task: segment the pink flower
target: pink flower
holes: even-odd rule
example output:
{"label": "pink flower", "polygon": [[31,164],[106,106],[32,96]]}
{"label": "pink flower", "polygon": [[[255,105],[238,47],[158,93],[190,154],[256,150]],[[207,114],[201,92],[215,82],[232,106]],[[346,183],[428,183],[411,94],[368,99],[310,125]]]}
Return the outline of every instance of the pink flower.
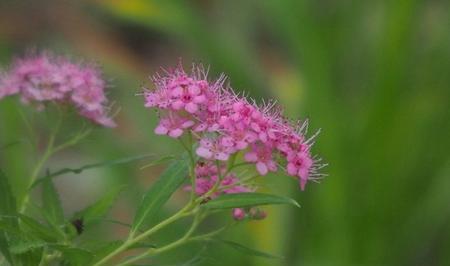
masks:
{"label": "pink flower", "polygon": [[[281,109],[272,100],[260,107],[245,97],[237,94],[229,87],[224,85],[224,75],[212,82],[207,80],[207,73],[202,66],[194,66],[191,74],[186,73],[180,65],[174,69],[165,71],[163,75],[156,74],[152,80],[156,87],[154,91],[145,91],[145,106],[167,113],[176,118],[173,122],[164,115],[155,131],[158,134],[165,134],[176,138],[182,135],[185,129],[192,130],[192,136],[199,142],[195,153],[208,162],[205,167],[197,167],[198,177],[198,194],[210,189],[219,171],[212,174],[209,162],[216,160],[221,161],[228,161],[231,155],[243,152],[245,161],[255,163],[256,169],[260,175],[265,175],[270,171],[274,172],[278,169],[276,159],[280,163],[286,162],[287,174],[299,177],[302,190],[308,180],[321,175],[316,171],[322,167],[317,164],[318,160],[313,160],[309,152],[311,138],[305,141],[307,122],[293,124],[283,117]],[[223,193],[248,191],[247,187],[235,186]],[[237,179],[231,175],[220,182],[234,184]],[[233,159],[241,160],[238,155]]]}
{"label": "pink flower", "polygon": [[177,84],[173,85],[174,86],[171,92],[172,100],[173,98],[172,106],[175,110],[179,110],[183,108],[190,113],[196,113],[199,108],[199,104],[206,102],[206,97],[202,91],[208,86],[207,82],[203,80],[199,81],[194,81],[188,78],[186,82],[183,81]]}
{"label": "pink flower", "polygon": [[160,120],[158,125],[155,129],[154,132],[159,135],[167,135],[173,138],[177,138],[181,136],[183,134],[184,130],[189,128],[193,126],[194,124],[195,123],[187,118],[179,116],[175,114],[170,113],[167,117],[163,118]]}
{"label": "pink flower", "polygon": [[306,149],[305,151],[295,152],[288,154],[287,159],[288,162],[287,167],[287,171],[289,175],[299,177],[300,181],[300,186],[303,191],[308,180],[310,172],[310,170],[314,163]]}
{"label": "pink flower", "polygon": [[262,175],[266,175],[269,171],[275,171],[277,170],[277,166],[275,162],[272,158],[272,148],[267,146],[257,145],[253,145],[252,150],[245,154],[245,160],[249,162],[253,162],[256,163],[256,168],[258,172]]}
{"label": "pink flower", "polygon": [[248,125],[243,121],[233,121],[226,116],[222,116],[219,122],[224,131],[224,136],[225,144],[233,148],[237,151],[247,149],[248,145],[254,143],[257,139],[257,135],[253,131],[249,130]]}
{"label": "pink flower", "polygon": [[231,148],[226,145],[224,145],[222,139],[216,139],[204,138],[200,140],[200,144],[196,151],[197,155],[203,158],[210,160],[217,160],[224,161],[228,160],[228,159],[230,155],[233,151]]}
{"label": "pink flower", "polygon": [[107,100],[104,92],[106,86],[100,72],[95,68],[91,66],[76,64],[60,57],[55,57],[48,53],[43,53],[38,55],[16,60],[9,71],[3,74],[0,80],[0,98],[9,95],[16,94],[20,94],[22,102],[35,105],[39,109],[43,108],[45,102],[51,101],[63,104],[70,103],[77,109],[79,114],[89,119],[98,124],[108,127],[116,126],[113,120],[107,116]]}

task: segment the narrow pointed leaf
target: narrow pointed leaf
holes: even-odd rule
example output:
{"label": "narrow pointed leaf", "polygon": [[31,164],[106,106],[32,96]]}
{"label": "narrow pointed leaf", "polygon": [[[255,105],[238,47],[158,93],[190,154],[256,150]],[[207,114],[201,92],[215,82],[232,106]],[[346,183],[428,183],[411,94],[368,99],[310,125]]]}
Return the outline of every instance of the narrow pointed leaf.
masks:
{"label": "narrow pointed leaf", "polygon": [[31,187],[32,188],[36,187],[36,186],[44,181],[44,180],[53,178],[69,173],[79,174],[84,171],[90,169],[104,167],[108,167],[116,165],[125,164],[144,159],[155,155],[153,154],[144,154],[142,155],[134,156],[105,161],[103,162],[85,165],[77,168],[64,168],[55,172],[49,174],[35,181]]}
{"label": "narrow pointed leaf", "polygon": [[186,160],[178,160],[170,164],[144,196],[137,210],[132,226],[132,231],[134,232],[140,229],[148,220],[156,215],[171,196],[181,185],[186,179],[188,168]]}
{"label": "narrow pointed leaf", "polygon": [[261,251],[250,248],[235,242],[226,240],[218,239],[214,239],[214,241],[224,244],[230,247],[231,247],[237,251],[241,252],[248,255],[266,258],[271,259],[283,259],[283,257],[275,255],[270,254],[266,252]]}
{"label": "narrow pointed leaf", "polygon": [[123,190],[124,186],[113,189],[104,196],[99,200],[93,204],[75,214],[73,219],[82,219],[84,224],[84,225],[88,225],[99,219],[103,218],[105,216],[120,193]]}
{"label": "narrow pointed leaf", "polygon": [[286,204],[293,205],[299,207],[301,206],[294,200],[286,197],[283,197],[274,195],[259,193],[237,193],[235,194],[228,194],[222,195],[217,198],[210,201],[203,205],[204,208],[213,209],[224,209],[235,208],[256,206],[263,205]]}
{"label": "narrow pointed leaf", "polygon": [[58,226],[64,223],[64,215],[59,196],[51,179],[46,179],[43,184],[42,195],[43,207],[43,211],[44,215],[50,224]]}

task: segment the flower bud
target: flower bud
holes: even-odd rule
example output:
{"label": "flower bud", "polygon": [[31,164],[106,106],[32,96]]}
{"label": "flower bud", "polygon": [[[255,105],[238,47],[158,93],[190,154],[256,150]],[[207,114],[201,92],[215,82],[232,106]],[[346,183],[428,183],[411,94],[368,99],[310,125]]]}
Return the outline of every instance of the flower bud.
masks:
{"label": "flower bud", "polygon": [[241,208],[236,208],[234,209],[233,210],[233,218],[238,221],[240,221],[244,219],[246,215],[244,210]]}
{"label": "flower bud", "polygon": [[249,212],[249,215],[251,219],[256,220],[262,220],[266,218],[267,217],[267,213],[264,211],[258,208],[251,208]]}

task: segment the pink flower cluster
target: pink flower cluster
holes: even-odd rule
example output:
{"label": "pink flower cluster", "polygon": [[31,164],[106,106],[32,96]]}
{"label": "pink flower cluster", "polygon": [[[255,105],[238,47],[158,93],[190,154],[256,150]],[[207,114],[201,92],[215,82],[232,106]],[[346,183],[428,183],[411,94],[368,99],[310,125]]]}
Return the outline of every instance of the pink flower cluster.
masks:
{"label": "pink flower cluster", "polygon": [[76,64],[71,62],[66,59],[53,56],[47,53],[40,54],[17,60],[13,64],[10,70],[0,75],[0,99],[9,95],[20,94],[22,102],[36,105],[39,109],[43,108],[46,102],[53,102],[73,104],[80,115],[89,119],[98,124],[108,127],[115,127],[114,121],[107,116],[107,99],[104,92],[106,85],[99,71],[95,67]]}
{"label": "pink flower cluster", "polygon": [[273,102],[261,107],[234,93],[232,89],[224,85],[225,78],[223,75],[214,82],[207,81],[207,74],[202,66],[194,66],[191,74],[186,73],[180,65],[177,68],[167,71],[162,75],[158,74],[151,79],[156,86],[156,90],[147,90],[144,94],[146,107],[158,109],[160,116],[160,121],[155,130],[156,134],[178,138],[188,131],[198,138],[199,144],[196,150],[197,155],[207,160],[227,161],[231,155],[242,151],[247,162],[254,163],[260,175],[265,175],[269,172],[276,172],[281,164],[287,174],[299,178],[302,191],[308,180],[315,179],[320,175],[316,171],[320,166],[317,159],[313,158],[310,152],[312,138],[305,140],[306,123],[294,125],[282,116],[281,110]]}

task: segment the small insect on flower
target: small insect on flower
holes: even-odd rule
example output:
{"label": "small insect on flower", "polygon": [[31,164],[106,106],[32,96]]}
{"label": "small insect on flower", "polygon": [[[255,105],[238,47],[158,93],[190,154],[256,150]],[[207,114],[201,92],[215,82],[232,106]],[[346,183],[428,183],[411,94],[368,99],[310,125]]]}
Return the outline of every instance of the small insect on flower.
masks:
{"label": "small insect on flower", "polygon": [[18,94],[23,103],[35,105],[39,109],[43,109],[48,102],[54,102],[60,104],[68,104],[73,105],[80,115],[100,125],[107,127],[113,127],[117,124],[107,115],[107,106],[108,101],[105,95],[106,83],[102,77],[99,69],[92,65],[80,64],[74,63],[65,58],[53,55],[48,52],[34,55],[19,59],[16,59],[9,70],[4,72],[0,76],[0,99],[7,96]]}

